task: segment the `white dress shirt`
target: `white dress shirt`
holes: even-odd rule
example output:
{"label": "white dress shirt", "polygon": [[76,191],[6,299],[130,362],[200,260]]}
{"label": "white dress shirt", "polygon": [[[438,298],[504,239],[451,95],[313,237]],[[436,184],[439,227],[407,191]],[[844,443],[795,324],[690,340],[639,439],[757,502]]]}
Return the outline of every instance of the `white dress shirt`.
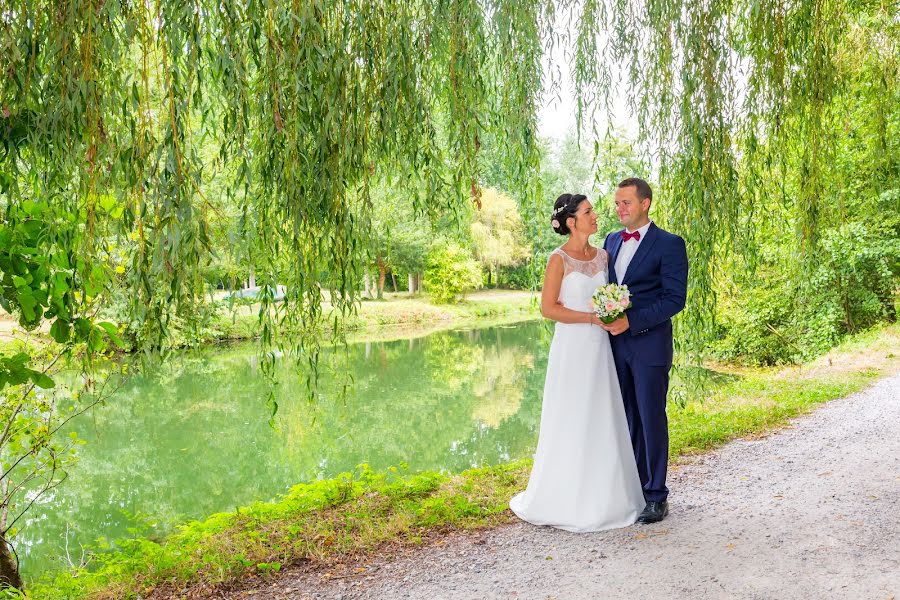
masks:
{"label": "white dress shirt", "polygon": [[[631,239],[622,242],[621,246],[616,259],[615,266],[615,271],[618,283],[622,283],[627,269],[641,242],[643,241],[652,222],[652,220],[637,230],[640,234],[640,240]],[[626,229],[627,233],[635,233]]]}

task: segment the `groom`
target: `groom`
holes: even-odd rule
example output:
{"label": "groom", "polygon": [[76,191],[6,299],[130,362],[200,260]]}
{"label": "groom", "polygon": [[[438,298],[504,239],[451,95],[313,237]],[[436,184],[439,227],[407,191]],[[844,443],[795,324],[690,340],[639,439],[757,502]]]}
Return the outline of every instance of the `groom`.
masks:
{"label": "groom", "polygon": [[609,254],[609,282],[626,284],[631,292],[632,307],[619,319],[603,327],[611,334],[611,344],[639,474],[647,504],[638,519],[641,524],[661,521],[668,514],[666,478],[668,454],[668,428],[666,412],[666,399],[673,354],[672,317],[685,307],[688,265],[684,239],[658,228],[648,217],[652,199],[652,190],[647,182],[638,178],[628,178],[619,184],[615,194],[615,205],[618,217],[625,230],[608,234],[603,247]]}

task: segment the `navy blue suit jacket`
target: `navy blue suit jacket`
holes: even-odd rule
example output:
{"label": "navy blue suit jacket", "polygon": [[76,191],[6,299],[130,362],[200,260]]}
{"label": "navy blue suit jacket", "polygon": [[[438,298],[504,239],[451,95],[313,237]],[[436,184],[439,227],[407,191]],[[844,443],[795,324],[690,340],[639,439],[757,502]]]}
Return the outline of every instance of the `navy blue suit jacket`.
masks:
{"label": "navy blue suit jacket", "polygon": [[609,282],[626,284],[631,292],[632,307],[625,312],[629,322],[629,330],[617,336],[610,336],[614,353],[625,351],[635,355],[643,364],[671,367],[673,350],[671,318],[683,309],[686,303],[688,264],[685,243],[681,237],[665,231],[651,223],[625,273],[624,279],[620,282],[615,271],[615,263],[622,244],[622,231],[612,233],[607,236],[603,246],[609,254]]}

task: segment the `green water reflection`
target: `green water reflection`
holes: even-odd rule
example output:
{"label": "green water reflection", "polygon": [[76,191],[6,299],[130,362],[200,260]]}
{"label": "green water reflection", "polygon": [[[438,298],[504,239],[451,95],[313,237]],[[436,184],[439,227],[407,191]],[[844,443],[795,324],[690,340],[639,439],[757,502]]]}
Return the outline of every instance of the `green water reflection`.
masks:
{"label": "green water reflection", "polygon": [[181,353],[153,372],[132,377],[110,401],[73,426],[87,442],[65,484],[33,509],[18,542],[26,571],[32,574],[61,566],[67,534],[70,555],[80,557],[80,545],[97,547],[99,540],[127,537],[138,527],[143,535],[162,535],[176,523],[278,496],[296,482],[332,477],[367,461],[376,471],[407,462],[410,471],[429,470],[459,471],[469,467],[503,462],[530,454],[536,441],[549,334],[542,322],[530,322],[507,326],[436,333],[416,339],[355,344],[334,357],[338,369],[351,371],[356,384],[343,401],[334,379],[325,377],[318,402],[307,403],[301,381],[285,367],[277,393],[280,410],[276,430],[268,427],[264,382],[256,366],[254,345]]}

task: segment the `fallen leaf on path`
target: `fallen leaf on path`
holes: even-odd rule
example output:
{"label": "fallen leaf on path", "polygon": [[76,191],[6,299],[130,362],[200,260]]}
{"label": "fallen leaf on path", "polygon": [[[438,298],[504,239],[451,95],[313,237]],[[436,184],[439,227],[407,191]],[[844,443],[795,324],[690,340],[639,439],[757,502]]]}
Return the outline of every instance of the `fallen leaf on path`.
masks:
{"label": "fallen leaf on path", "polygon": [[832,475],[832,471],[824,471],[826,472],[819,473],[818,476],[828,476]]}
{"label": "fallen leaf on path", "polygon": [[772,497],[776,499],[782,499],[784,498],[783,495],[776,495]]}
{"label": "fallen leaf on path", "polygon": [[734,550],[736,547],[737,546],[733,543],[730,543],[726,545],[726,552],[730,552]]}

